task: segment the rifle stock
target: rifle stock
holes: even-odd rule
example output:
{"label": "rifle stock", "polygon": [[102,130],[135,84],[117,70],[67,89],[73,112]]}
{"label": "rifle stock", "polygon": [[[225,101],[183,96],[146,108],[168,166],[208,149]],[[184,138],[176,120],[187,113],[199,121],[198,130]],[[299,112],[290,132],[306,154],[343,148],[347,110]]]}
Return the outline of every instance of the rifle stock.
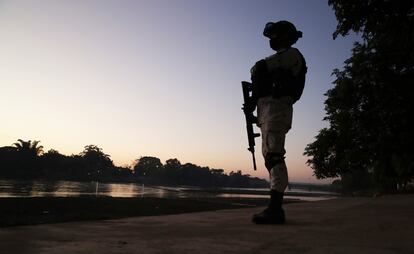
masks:
{"label": "rifle stock", "polygon": [[248,138],[248,143],[249,145],[248,150],[252,153],[254,170],[257,170],[256,164],[255,153],[255,138],[260,136],[260,134],[258,133],[254,133],[253,124],[258,122],[257,121],[257,116],[256,118],[253,114],[253,110],[249,110],[253,108],[254,108],[255,102],[252,95],[251,94],[253,90],[253,85],[249,82],[245,81],[241,81],[242,85],[243,95],[244,101],[242,109],[244,111],[246,120],[246,126]]}

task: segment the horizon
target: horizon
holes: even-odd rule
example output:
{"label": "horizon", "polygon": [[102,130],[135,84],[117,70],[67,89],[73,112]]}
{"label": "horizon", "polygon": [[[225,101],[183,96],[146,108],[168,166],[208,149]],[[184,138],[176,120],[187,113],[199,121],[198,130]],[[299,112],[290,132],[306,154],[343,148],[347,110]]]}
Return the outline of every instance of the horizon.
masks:
{"label": "horizon", "polygon": [[80,153],[87,144],[95,144],[108,154],[117,166],[129,165],[141,156],[154,156],[164,162],[170,158],[211,168],[225,169],[225,173],[239,170],[252,176],[268,179],[268,173],[263,164],[260,138],[256,140],[257,172],[252,169],[251,155],[247,150],[247,139],[242,104],[241,80],[250,80],[250,67],[257,61],[273,53],[261,32],[266,22],[286,19],[294,23],[304,36],[294,46],[302,52],[308,64],[307,82],[301,100],[295,104],[292,129],[288,133],[286,141],[286,160],[291,182],[326,183],[334,179],[316,180],[302,153],[305,147],[327,123],[322,121],[324,114],[324,93],[333,86],[331,74],[335,68],[341,69],[345,60],[350,57],[352,45],[359,38],[355,34],[344,38],[331,39],[336,26],[335,14],[325,1],[262,1],[255,3],[245,1],[235,2],[175,0],[177,1],[99,1],[77,2],[70,1],[0,2],[0,29],[4,32],[0,49],[0,82],[2,91],[0,98],[3,125],[0,131],[0,146],[8,146],[20,140],[40,140],[45,152],[52,148],[66,155]]}
{"label": "horizon", "polygon": [[[206,167],[210,170],[219,170],[222,168],[212,168],[207,165],[199,165],[195,164],[192,162],[183,162],[178,158],[170,158],[165,160],[161,160],[161,164],[165,165],[167,160],[172,159],[177,159],[181,164],[182,165],[189,164],[193,164],[202,168]],[[157,158],[157,157],[149,155],[143,155],[136,159],[132,164],[123,166],[114,164],[115,167],[122,167],[129,170],[134,171],[134,164],[136,164],[139,160],[140,159],[144,157],[152,157]],[[323,185],[327,184],[322,181],[312,182],[291,181],[290,180],[289,185],[302,184],[319,185]],[[68,154],[63,154],[58,151],[56,152],[58,152],[63,155],[68,157],[73,156],[81,156],[83,152]],[[42,148],[40,153],[39,156],[52,150],[57,151],[56,150],[52,148],[48,151],[44,151]],[[2,146],[5,147],[11,147],[15,148],[14,144],[13,144],[9,146]],[[111,156],[110,154],[106,154],[103,150],[102,152],[110,158]],[[27,141],[36,142],[36,140],[21,140],[23,141]],[[90,145],[85,146],[85,148],[88,146],[95,146],[94,144],[90,144]],[[225,174],[229,174],[231,172],[228,172],[224,171]],[[240,170],[233,170],[235,171],[230,171],[232,172],[236,172]],[[38,147],[42,146],[39,141],[39,146],[36,147]],[[267,179],[263,179],[268,182],[269,180]],[[13,182],[17,179],[12,179]],[[71,181],[69,180],[61,180],[64,181]],[[99,146],[96,147],[100,148]],[[251,176],[254,177],[256,176]]]}

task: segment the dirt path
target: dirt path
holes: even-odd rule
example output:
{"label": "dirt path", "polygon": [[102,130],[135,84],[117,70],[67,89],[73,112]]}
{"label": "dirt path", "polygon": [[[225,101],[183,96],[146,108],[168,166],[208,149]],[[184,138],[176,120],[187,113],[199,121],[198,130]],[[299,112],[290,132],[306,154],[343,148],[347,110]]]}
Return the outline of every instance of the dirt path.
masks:
{"label": "dirt path", "polygon": [[16,227],[0,229],[0,253],[56,253],[60,254],[79,253],[91,254],[96,253],[241,253],[353,253],[414,253],[414,195],[399,195],[374,198],[343,198],[325,201],[289,204],[284,207],[288,217],[287,224],[282,226],[272,225],[255,225],[250,222],[251,214],[260,210],[255,208],[216,211],[174,215],[130,218],[115,220],[91,222],[77,222],[45,225]]}

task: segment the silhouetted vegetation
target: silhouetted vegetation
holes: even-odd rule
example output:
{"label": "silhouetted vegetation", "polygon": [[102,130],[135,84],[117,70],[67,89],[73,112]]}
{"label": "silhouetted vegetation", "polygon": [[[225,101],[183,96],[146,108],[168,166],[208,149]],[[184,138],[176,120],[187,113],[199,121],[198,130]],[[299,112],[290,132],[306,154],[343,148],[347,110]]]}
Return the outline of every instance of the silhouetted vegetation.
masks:
{"label": "silhouetted vegetation", "polygon": [[223,169],[211,169],[208,167],[203,167],[190,163],[183,164],[176,158],[167,160],[164,165],[159,158],[148,156],[141,157],[137,159],[132,167],[119,167],[114,165],[109,155],[105,154],[102,149],[95,145],[87,145],[81,153],[69,156],[61,154],[57,151],[52,149],[44,153],[42,146],[39,146],[39,141],[24,141],[19,139],[13,146],[0,147],[0,178],[11,179],[34,179],[57,180],[88,181],[115,182],[144,182],[150,184],[199,186],[204,187],[267,187],[268,183],[263,179],[255,178],[248,175],[244,175],[239,171],[225,174]]}
{"label": "silhouetted vegetation", "polygon": [[158,158],[146,156],[137,160],[134,168],[134,174],[144,181],[154,184],[171,185],[189,185],[207,187],[221,186],[238,187],[267,187],[267,182],[262,179],[250,177],[250,175],[243,175],[240,170],[236,172],[230,172],[229,174],[225,174],[223,169],[211,169],[207,167],[203,167],[190,163],[183,164],[177,159],[170,159],[163,165]]}
{"label": "silhouetted vegetation", "polygon": [[344,190],[357,190],[373,188],[385,191],[392,191],[405,188],[414,177],[414,134],[411,120],[414,108],[414,95],[412,88],[414,77],[414,1],[380,1],[330,0],[329,3],[334,9],[338,23],[334,36],[347,36],[350,31],[362,34],[362,42],[355,44],[350,58],[346,62],[343,70],[333,70],[336,80],[333,82],[335,86],[326,93],[325,109],[327,114],[325,119],[330,125],[319,132],[315,141],[306,147],[305,154],[312,157],[308,161],[318,178],[340,177]]}

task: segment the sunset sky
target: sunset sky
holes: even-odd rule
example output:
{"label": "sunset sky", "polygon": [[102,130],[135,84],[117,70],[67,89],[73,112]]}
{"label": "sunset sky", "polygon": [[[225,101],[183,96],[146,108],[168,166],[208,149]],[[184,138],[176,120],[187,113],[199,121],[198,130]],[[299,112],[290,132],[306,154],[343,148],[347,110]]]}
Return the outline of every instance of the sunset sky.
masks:
{"label": "sunset sky", "polygon": [[241,110],[242,100],[241,81],[250,79],[249,70],[256,61],[273,53],[266,38],[261,35],[267,21],[290,20],[304,35],[294,46],[301,50],[307,61],[308,69],[307,81],[302,99],[295,104],[293,126],[287,137],[286,146],[290,181],[315,182],[312,171],[305,163],[307,158],[302,155],[305,147],[327,123],[323,122],[325,93],[332,85],[334,68],[340,68],[351,53],[352,43],[359,38],[355,35],[333,41],[332,36],[337,23],[333,11],[325,1],[210,0],[86,1],[0,1],[0,146],[10,145],[19,140],[40,140],[46,151],[52,148],[67,155],[80,153],[85,145],[94,144],[110,155],[115,164],[121,166],[131,165],[140,156],[156,156],[164,162],[170,158],[177,158],[183,163],[189,162],[202,166],[223,169],[227,172],[238,170],[254,176],[268,177],[261,154],[261,141],[256,139],[257,173],[252,168],[251,156],[248,151],[244,116]]}

